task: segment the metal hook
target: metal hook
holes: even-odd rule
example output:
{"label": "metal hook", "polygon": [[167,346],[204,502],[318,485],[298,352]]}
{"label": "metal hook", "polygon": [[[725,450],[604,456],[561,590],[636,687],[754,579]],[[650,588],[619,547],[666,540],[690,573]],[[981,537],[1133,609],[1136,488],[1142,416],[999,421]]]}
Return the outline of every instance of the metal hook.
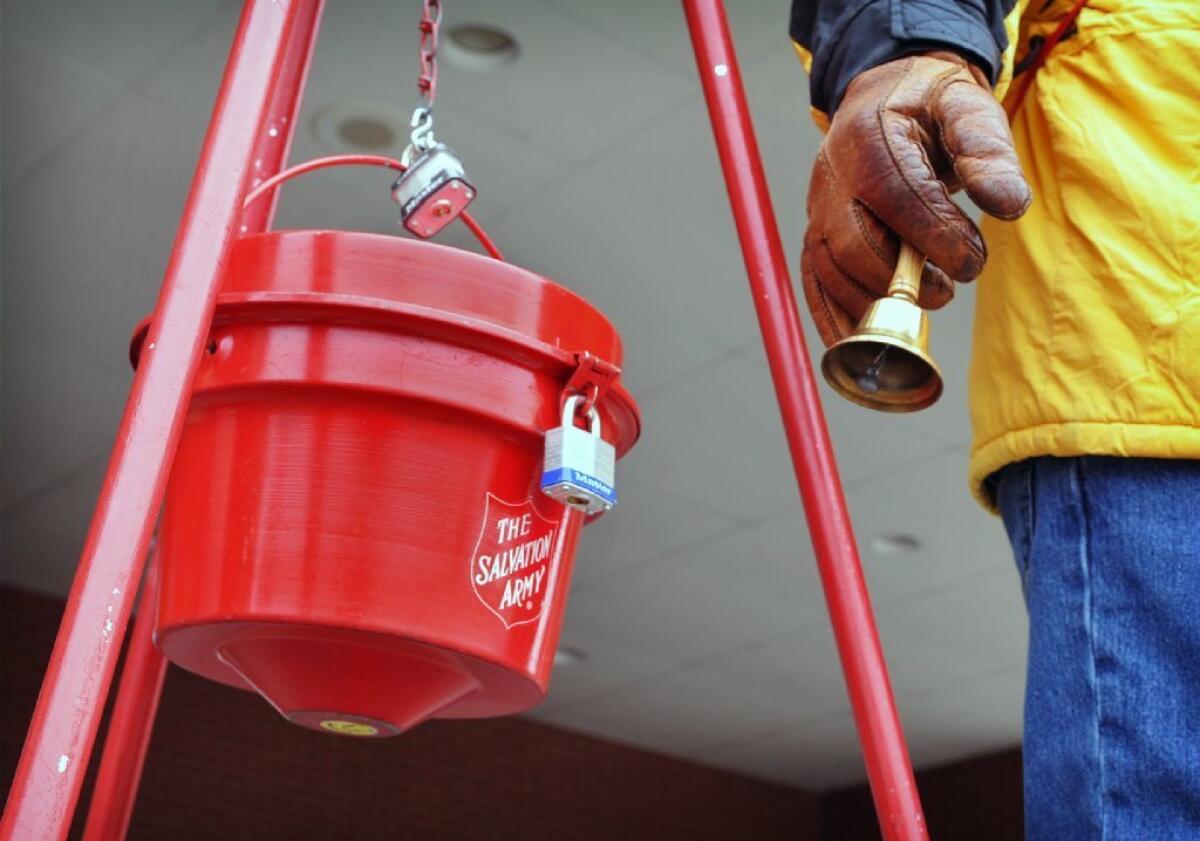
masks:
{"label": "metal hook", "polygon": [[414,110],[409,124],[413,130],[410,135],[410,143],[412,147],[420,151],[425,151],[436,145],[433,130],[433,115],[432,108],[428,106],[419,106]]}

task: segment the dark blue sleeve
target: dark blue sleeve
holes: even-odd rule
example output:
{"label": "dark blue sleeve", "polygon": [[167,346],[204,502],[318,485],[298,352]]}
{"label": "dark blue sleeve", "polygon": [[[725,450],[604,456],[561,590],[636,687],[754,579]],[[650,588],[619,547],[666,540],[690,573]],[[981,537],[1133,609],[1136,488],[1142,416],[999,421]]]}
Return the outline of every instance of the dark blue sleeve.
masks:
{"label": "dark blue sleeve", "polygon": [[1008,43],[1003,22],[1017,0],[793,0],[790,25],[791,38],[812,54],[810,85],[812,105],[832,116],[851,80],[862,71],[896,58],[919,52],[942,49],[956,52],[986,72],[994,84],[1000,69],[1000,57]]}

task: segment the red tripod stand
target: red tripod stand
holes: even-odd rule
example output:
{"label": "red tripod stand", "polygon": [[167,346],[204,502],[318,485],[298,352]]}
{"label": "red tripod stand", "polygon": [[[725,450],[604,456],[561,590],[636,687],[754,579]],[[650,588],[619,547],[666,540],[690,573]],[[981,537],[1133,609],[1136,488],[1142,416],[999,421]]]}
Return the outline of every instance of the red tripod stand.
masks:
{"label": "red tripod stand", "polygon": [[[69,829],[126,628],[213,315],[218,284],[232,244],[239,235],[269,230],[277,195],[242,208],[255,178],[268,179],[283,171],[319,24],[322,0],[247,0],[240,22],[109,466],[0,828],[0,839],[61,840]],[[926,837],[923,819],[785,262],[721,0],[683,0],[761,326],[884,837],[909,841]],[[166,665],[150,640],[154,616],[144,598],[104,754],[86,833],[89,839],[121,838],[128,824]]]}

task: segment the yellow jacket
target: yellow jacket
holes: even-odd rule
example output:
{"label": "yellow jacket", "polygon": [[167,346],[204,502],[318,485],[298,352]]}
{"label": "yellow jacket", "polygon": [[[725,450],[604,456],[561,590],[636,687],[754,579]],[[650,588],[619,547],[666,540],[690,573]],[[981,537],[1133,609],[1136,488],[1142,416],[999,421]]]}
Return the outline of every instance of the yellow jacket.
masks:
{"label": "yellow jacket", "polygon": [[[970,385],[970,406],[974,436],[969,467],[971,491],[994,512],[985,479],[1007,464],[1036,456],[1099,455],[1200,458],[1200,0],[1091,0],[1076,22],[1078,31],[1055,46],[1013,119],[1014,141],[1035,197],[1031,209],[1017,222],[983,221],[990,261],[978,281]],[[1030,55],[1029,39],[1050,34],[1074,4],[1073,0],[1019,0],[1002,23],[1008,37],[995,90],[1002,100],[1010,87],[1015,59]],[[812,31],[814,2],[795,2],[792,30]],[[812,70],[813,56],[799,42],[795,46],[807,70]],[[823,131],[829,124],[825,114],[814,108],[814,118]],[[872,45],[858,38],[857,49],[868,54]],[[830,96],[814,76],[814,89]],[[865,7],[831,3],[836,9]]]}
{"label": "yellow jacket", "polygon": [[[970,382],[970,405],[974,436],[970,462],[972,492],[990,509],[984,479],[1004,465],[1034,456],[1099,455],[1200,458],[1200,0],[1093,0],[1078,19],[1078,33],[1055,47],[1014,118],[1012,134],[1036,199],[1027,214],[1015,223],[987,219],[982,228],[991,255],[978,285]],[[1058,0],[1042,11],[1041,0],[1022,0],[1008,22],[1010,44],[997,94],[1004,95],[1014,57],[1026,55],[1030,36],[1048,34],[1072,3]]]}

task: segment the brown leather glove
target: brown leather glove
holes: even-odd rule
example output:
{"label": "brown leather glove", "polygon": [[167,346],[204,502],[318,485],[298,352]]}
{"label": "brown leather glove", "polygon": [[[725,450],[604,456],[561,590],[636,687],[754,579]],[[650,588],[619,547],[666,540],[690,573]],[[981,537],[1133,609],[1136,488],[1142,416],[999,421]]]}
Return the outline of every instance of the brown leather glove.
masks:
{"label": "brown leather glove", "polygon": [[805,297],[823,341],[829,345],[851,332],[871,302],[885,293],[898,257],[899,236],[909,241],[928,257],[918,304],[936,310],[954,297],[953,281],[972,281],[984,267],[987,250],[977,227],[949,197],[961,187],[985,212],[1003,219],[1016,219],[1029,207],[1033,196],[1020,168],[1005,113],[993,96],[983,74],[954,53],[935,52],[895,60],[861,73],[851,82],[820,149],[814,167],[807,204],[809,222],[801,262]]}

